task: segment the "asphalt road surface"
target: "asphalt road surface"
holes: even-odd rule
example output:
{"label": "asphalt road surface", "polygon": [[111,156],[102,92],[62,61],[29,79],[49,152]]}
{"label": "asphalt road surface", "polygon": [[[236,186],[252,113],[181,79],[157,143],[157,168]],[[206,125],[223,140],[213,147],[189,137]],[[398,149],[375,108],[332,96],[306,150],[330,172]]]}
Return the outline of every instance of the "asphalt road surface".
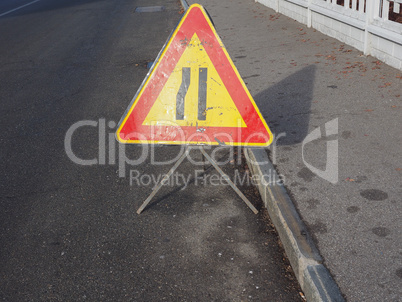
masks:
{"label": "asphalt road surface", "polygon": [[[166,39],[181,17],[179,1],[74,0],[17,1],[0,2],[0,71],[1,94],[0,120],[2,132],[0,136],[0,299],[4,301],[247,301],[301,301],[300,290],[280,247],[275,232],[262,213],[256,217],[228,186],[202,185],[193,180],[186,188],[183,183],[164,187],[147,210],[138,216],[135,211],[152,190],[152,177],[166,172],[172,164],[152,165],[151,150],[144,152],[146,158],[142,163],[122,165],[122,157],[114,138],[115,126],[148,71],[147,63],[154,60]],[[156,161],[174,159],[180,150],[176,147],[158,147],[154,151]],[[149,13],[134,13],[136,6],[164,5],[164,11]],[[78,122],[86,125],[71,132],[70,156],[66,153],[65,138],[71,126]],[[128,146],[125,153],[131,159],[139,159],[142,152],[142,147]],[[194,166],[186,160],[177,172],[194,177]],[[248,195],[259,208],[260,202],[255,190],[245,186]],[[245,166],[229,164],[224,168],[233,176],[236,168],[244,174]]]}

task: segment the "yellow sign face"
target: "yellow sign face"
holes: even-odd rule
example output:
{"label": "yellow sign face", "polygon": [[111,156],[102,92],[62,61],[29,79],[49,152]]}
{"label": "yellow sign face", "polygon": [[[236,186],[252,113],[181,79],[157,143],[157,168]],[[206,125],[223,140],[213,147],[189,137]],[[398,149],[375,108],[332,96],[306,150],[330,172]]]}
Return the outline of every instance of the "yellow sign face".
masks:
{"label": "yellow sign face", "polygon": [[129,106],[118,127],[116,135],[119,142],[139,144],[200,144],[215,145],[222,144],[232,146],[268,146],[272,141],[273,137],[268,127],[245,84],[239,74],[203,7],[195,3],[188,9],[166,45],[162,50],[146,79]]}
{"label": "yellow sign face", "polygon": [[[173,122],[177,125],[181,126],[218,127],[247,127],[232,99],[203,46],[195,32],[189,43],[158,97],[144,121],[143,125],[169,125]],[[189,73],[188,86],[184,98],[184,113],[182,118],[177,119],[176,113],[177,105],[177,96],[184,79],[183,73]],[[206,120],[198,119],[199,100],[200,90],[206,89],[206,102],[204,115]],[[206,82],[202,81],[203,73],[206,73]]]}

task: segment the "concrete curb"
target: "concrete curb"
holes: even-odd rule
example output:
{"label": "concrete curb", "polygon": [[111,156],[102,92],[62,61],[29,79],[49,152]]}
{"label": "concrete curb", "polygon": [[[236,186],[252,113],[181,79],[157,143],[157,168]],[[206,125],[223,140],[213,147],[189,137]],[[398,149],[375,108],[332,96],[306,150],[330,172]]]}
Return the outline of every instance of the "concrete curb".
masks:
{"label": "concrete curb", "polygon": [[329,272],[322,263],[322,259],[296,209],[284,187],[276,182],[279,178],[264,149],[245,149],[245,153],[248,165],[254,177],[258,177],[258,188],[265,206],[267,209],[271,219],[278,232],[286,253],[300,285],[308,302],[318,301],[322,302],[327,301],[345,301],[337,285],[331,276]]}
{"label": "concrete curb", "polygon": [[182,6],[185,12],[189,7],[189,6],[186,0],[180,0]]}

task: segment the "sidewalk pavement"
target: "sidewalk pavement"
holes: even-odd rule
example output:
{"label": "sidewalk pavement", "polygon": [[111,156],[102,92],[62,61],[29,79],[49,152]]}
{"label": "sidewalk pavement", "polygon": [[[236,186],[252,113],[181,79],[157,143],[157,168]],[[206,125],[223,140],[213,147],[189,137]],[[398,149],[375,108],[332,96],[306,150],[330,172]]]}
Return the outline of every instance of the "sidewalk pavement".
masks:
{"label": "sidewalk pavement", "polygon": [[[275,150],[272,146],[268,152],[280,175],[284,176],[286,188],[313,237],[325,264],[348,301],[400,301],[402,294],[402,273],[401,142],[401,72],[336,40],[322,34],[251,0],[237,1],[198,0],[208,11],[228,51],[271,129],[278,139]],[[313,173],[314,168],[326,171],[326,162],[330,163],[332,155],[334,160],[324,178],[338,180],[334,184]],[[336,133],[325,134],[331,124]],[[316,135],[312,141],[305,138],[314,131]]]}

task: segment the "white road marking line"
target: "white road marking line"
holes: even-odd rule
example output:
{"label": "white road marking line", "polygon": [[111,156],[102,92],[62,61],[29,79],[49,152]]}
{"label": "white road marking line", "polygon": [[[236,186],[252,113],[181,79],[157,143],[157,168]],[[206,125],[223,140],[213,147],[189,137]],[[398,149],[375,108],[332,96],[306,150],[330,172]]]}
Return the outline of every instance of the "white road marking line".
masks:
{"label": "white road marking line", "polygon": [[24,5],[18,7],[8,11],[4,13],[0,14],[0,18],[1,17],[8,14],[20,9],[35,3],[41,0],[36,0],[34,1],[33,1]]}

